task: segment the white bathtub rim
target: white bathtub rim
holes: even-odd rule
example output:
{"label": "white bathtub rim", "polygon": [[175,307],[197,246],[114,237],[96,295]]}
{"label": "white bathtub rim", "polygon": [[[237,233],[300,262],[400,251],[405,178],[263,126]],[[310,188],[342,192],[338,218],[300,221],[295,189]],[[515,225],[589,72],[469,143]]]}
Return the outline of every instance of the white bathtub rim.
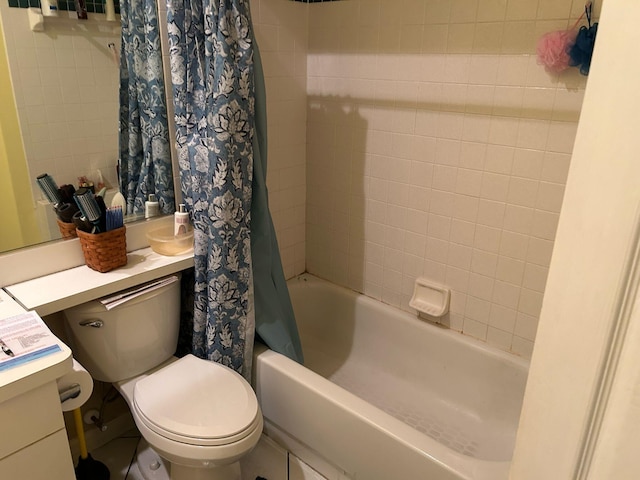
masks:
{"label": "white bathtub rim", "polygon": [[[371,427],[383,432],[407,448],[422,456],[427,461],[437,465],[458,478],[468,480],[494,480],[507,478],[510,461],[493,461],[468,457],[441,444],[348,391],[301,365],[261,345],[256,350],[255,368],[260,368],[259,363],[263,362],[283,375],[297,380],[304,379],[306,387],[330,403],[345,410]],[[330,459],[338,467],[349,473],[361,471],[358,459],[350,458],[343,463]],[[267,408],[263,408],[264,418],[305,445],[304,441],[278,424],[277,420],[269,417]],[[322,458],[327,458],[326,450],[323,445],[307,446],[318,452]],[[260,387],[256,385],[257,394],[260,399]]]}

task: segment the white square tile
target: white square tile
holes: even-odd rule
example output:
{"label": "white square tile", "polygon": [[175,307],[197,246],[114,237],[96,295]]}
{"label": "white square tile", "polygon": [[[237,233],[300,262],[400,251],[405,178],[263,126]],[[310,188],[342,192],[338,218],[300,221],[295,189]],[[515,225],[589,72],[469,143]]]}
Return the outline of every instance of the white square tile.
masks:
{"label": "white square tile", "polygon": [[[457,268],[449,265],[446,268],[445,285],[452,290],[466,294],[468,289],[470,272],[466,269]],[[459,311],[458,311],[458,313],[464,313]]]}
{"label": "white square tile", "polygon": [[423,257],[425,253],[426,245],[426,236],[410,232],[407,232],[405,236],[404,247],[404,252],[408,253],[417,257]]}
{"label": "white square tile", "polygon": [[517,142],[517,146],[521,148],[537,149],[541,150],[546,148],[550,126],[548,121],[528,118],[521,118],[519,125]]}
{"label": "white square tile", "polygon": [[497,228],[502,228],[504,222],[504,218],[506,205],[503,203],[484,199],[480,199],[479,203],[478,218],[477,223],[479,224]]}
{"label": "white square tile", "polygon": [[516,324],[517,312],[516,310],[510,309],[497,304],[492,304],[491,307],[489,323],[490,326],[506,332],[513,333]]}
{"label": "white square tile", "polygon": [[551,122],[549,129],[547,144],[546,149],[551,152],[556,152],[569,154],[572,152],[577,129],[577,122]]}
{"label": "white square tile", "polygon": [[495,277],[495,272],[496,272],[498,256],[492,253],[474,249],[473,254],[471,267],[471,271],[483,275],[490,277]]}
{"label": "white square tile", "polygon": [[410,209],[418,210],[423,211],[428,211],[430,202],[430,197],[431,191],[430,189],[421,187],[422,186],[410,185],[408,193],[408,205]]}
{"label": "white square tile", "polygon": [[453,218],[451,223],[450,232],[450,240],[453,242],[468,246],[473,246],[476,224],[472,222],[463,221],[458,219]]}
{"label": "white square tile", "polygon": [[486,340],[489,345],[492,345],[502,350],[509,351],[511,346],[512,340],[513,335],[511,333],[489,326],[487,332],[487,336]]}
{"label": "white square tile", "polygon": [[500,56],[496,55],[471,55],[470,68],[469,83],[481,85],[495,85],[500,62]]}
{"label": "white square tile", "polygon": [[518,86],[502,86],[500,85],[495,87],[494,100],[492,110],[493,114],[496,115],[508,117],[518,117],[522,114],[523,102],[525,88]]}
{"label": "white square tile", "polygon": [[503,174],[507,175],[511,173],[514,158],[515,148],[501,145],[488,145],[486,150],[485,171],[498,174]]}
{"label": "white square tile", "polygon": [[492,297],[493,288],[494,282],[493,278],[482,275],[475,273],[470,273],[468,291],[468,295],[482,299],[487,301],[491,301]]}
{"label": "white square tile", "polygon": [[469,87],[466,83],[442,83],[442,89],[441,106],[449,112],[453,112],[462,113],[466,110],[466,106],[468,102],[468,98],[467,91]]}
{"label": "white square tile", "polygon": [[436,151],[435,162],[441,165],[458,166],[460,154],[460,141],[438,138],[436,141]]}
{"label": "white square tile", "polygon": [[507,204],[505,212],[504,225],[504,229],[510,231],[523,234],[528,234],[531,232],[533,221],[534,209],[530,208]]}
{"label": "white square tile", "polygon": [[429,211],[434,214],[451,217],[453,208],[453,202],[456,195],[452,193],[447,191],[436,190],[432,190],[431,194]]}
{"label": "white square tile", "polygon": [[479,207],[479,199],[476,197],[455,194],[454,197],[452,214],[454,218],[470,222],[475,222],[476,220]]}
{"label": "white square tile", "polygon": [[427,231],[428,223],[428,215],[425,211],[412,209],[406,209],[406,217],[405,221],[406,229],[408,233],[413,233],[421,235],[425,235]]}
{"label": "white square tile", "polygon": [[496,279],[516,285],[522,285],[525,267],[525,263],[523,261],[505,256],[499,256],[496,274]]}
{"label": "white square tile", "polygon": [[536,180],[539,179],[543,168],[544,152],[540,150],[522,149],[515,149],[513,162],[512,173],[513,175]]}
{"label": "white square tile", "polygon": [[470,142],[487,142],[489,137],[491,122],[491,118],[489,115],[471,114],[466,114],[464,120],[462,134],[462,140]]}
{"label": "white square tile", "polygon": [[[439,190],[450,192],[454,192],[456,188],[457,177],[458,169],[451,166],[443,165],[435,165],[433,175],[432,188]],[[432,197],[432,203],[433,201],[433,195]]]}
{"label": "white square tile", "polygon": [[543,294],[529,289],[523,288],[521,291],[520,298],[518,306],[518,311],[526,314],[533,317],[537,318],[539,317],[542,304]]}
{"label": "white square tile", "polygon": [[548,267],[527,263],[524,270],[524,277],[522,283],[523,287],[532,290],[543,293],[545,288],[548,274]]}
{"label": "white square tile", "polygon": [[546,152],[544,156],[540,180],[558,183],[565,185],[569,170],[570,160],[570,155],[561,153]]}
{"label": "white square tile", "polygon": [[481,197],[484,199],[502,202],[507,200],[509,185],[509,177],[506,175],[496,174],[485,171],[482,176]]}
{"label": "white square tile", "polygon": [[424,110],[418,109],[416,114],[414,132],[418,135],[434,137],[437,135],[438,127],[439,112],[430,110]]}
{"label": "white square tile", "polygon": [[454,267],[464,270],[471,270],[471,265],[473,253],[473,248],[454,243],[449,244],[447,265]]}
{"label": "white square tile", "polygon": [[427,259],[425,259],[423,263],[423,268],[424,276],[431,279],[435,282],[440,283],[444,283],[446,276],[446,264],[438,262]]}
{"label": "white square tile", "polygon": [[540,210],[535,210],[532,222],[531,234],[536,237],[543,238],[549,240],[554,240],[555,238],[557,228],[559,219],[559,214]]}
{"label": "white square tile", "polygon": [[443,240],[431,237],[428,237],[426,247],[426,258],[430,260],[444,264],[446,264],[448,256],[449,243]]}
{"label": "white square tile", "polygon": [[485,143],[473,142],[462,142],[460,148],[460,156],[459,165],[461,168],[477,170],[483,170],[487,146]]}
{"label": "white square tile", "polygon": [[501,235],[502,231],[500,229],[483,225],[477,225],[474,241],[474,247],[478,249],[493,253],[499,253]]}
{"label": "white square tile", "polygon": [[522,313],[518,313],[515,327],[514,334],[527,340],[534,341],[536,336],[538,324],[538,319],[535,317],[527,315]]}
{"label": "white square tile", "polygon": [[517,177],[510,177],[509,190],[507,202],[511,204],[526,207],[534,207],[537,199],[538,183],[537,181],[529,179]]}
{"label": "white square tile", "polygon": [[465,316],[464,319],[463,330],[464,334],[468,335],[481,340],[486,340],[487,330],[487,324],[481,321],[477,321],[469,316]]}
{"label": "white square tile", "polygon": [[428,236],[444,240],[448,240],[451,226],[451,219],[448,217],[433,214],[429,214],[428,221],[428,225],[427,230]]}
{"label": "white square tile", "polygon": [[493,296],[492,301],[497,304],[510,309],[515,310],[518,308],[520,293],[520,287],[506,282],[496,281],[494,285]]}
{"label": "white square tile", "polygon": [[[467,318],[483,323],[485,329],[489,320],[490,310],[491,303],[487,301],[474,297],[467,296],[467,301],[465,313],[465,325]],[[465,333],[467,333],[466,328],[465,329]]]}
{"label": "white square tile", "polygon": [[562,205],[565,189],[563,185],[554,183],[540,182],[537,195],[535,206],[538,210],[543,210],[556,213],[559,213]]}
{"label": "white square tile", "polygon": [[534,346],[534,342],[514,335],[512,342],[511,350],[512,352],[525,358],[531,358]]}
{"label": "white square tile", "polygon": [[[450,309],[450,314],[454,314],[458,315],[463,316],[465,311],[466,305],[467,296],[464,294],[455,290],[451,290]],[[462,329],[460,326],[460,330]]]}
{"label": "white square tile", "polygon": [[411,183],[418,186],[423,187],[431,187],[433,180],[433,171],[434,167],[433,164],[428,163],[419,161],[412,161],[410,165],[410,169]]}

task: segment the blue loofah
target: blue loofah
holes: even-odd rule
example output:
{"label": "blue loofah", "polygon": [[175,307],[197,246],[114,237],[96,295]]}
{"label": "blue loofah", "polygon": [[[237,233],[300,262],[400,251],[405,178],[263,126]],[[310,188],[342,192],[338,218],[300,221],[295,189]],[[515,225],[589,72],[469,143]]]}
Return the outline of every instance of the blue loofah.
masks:
{"label": "blue loofah", "polygon": [[595,43],[598,23],[595,23],[589,27],[582,26],[579,31],[577,36],[575,42],[568,52],[570,57],[569,65],[574,66],[578,66],[582,75],[588,75]]}

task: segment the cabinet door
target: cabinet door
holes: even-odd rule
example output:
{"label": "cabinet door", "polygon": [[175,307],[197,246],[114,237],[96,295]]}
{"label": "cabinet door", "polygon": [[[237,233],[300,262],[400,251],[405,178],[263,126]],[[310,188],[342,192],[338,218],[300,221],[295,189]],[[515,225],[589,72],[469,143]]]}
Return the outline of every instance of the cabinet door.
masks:
{"label": "cabinet door", "polygon": [[75,480],[75,474],[65,429],[63,429],[7,457],[0,461],[0,472],[2,472],[2,478],[13,479],[46,480]]}

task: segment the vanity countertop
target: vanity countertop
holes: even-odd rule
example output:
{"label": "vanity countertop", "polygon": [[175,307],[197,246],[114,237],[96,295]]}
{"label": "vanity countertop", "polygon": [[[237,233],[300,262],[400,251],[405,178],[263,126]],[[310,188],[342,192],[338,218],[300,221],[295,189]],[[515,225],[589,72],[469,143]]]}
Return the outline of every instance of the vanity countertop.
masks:
{"label": "vanity countertop", "polygon": [[[21,365],[9,368],[0,372],[0,403],[22,394],[60,377],[72,369],[72,352],[64,343],[56,339],[61,351],[49,354],[41,358],[30,360]],[[25,309],[0,289],[0,331],[2,326],[3,319],[25,313]]]}
{"label": "vanity countertop", "polygon": [[99,273],[84,265],[8,286],[3,287],[25,310],[35,311],[42,316],[48,315],[152,280],[184,270],[193,266],[193,253],[174,256],[165,256],[157,254],[148,247],[128,253],[128,264],[106,273]]}

